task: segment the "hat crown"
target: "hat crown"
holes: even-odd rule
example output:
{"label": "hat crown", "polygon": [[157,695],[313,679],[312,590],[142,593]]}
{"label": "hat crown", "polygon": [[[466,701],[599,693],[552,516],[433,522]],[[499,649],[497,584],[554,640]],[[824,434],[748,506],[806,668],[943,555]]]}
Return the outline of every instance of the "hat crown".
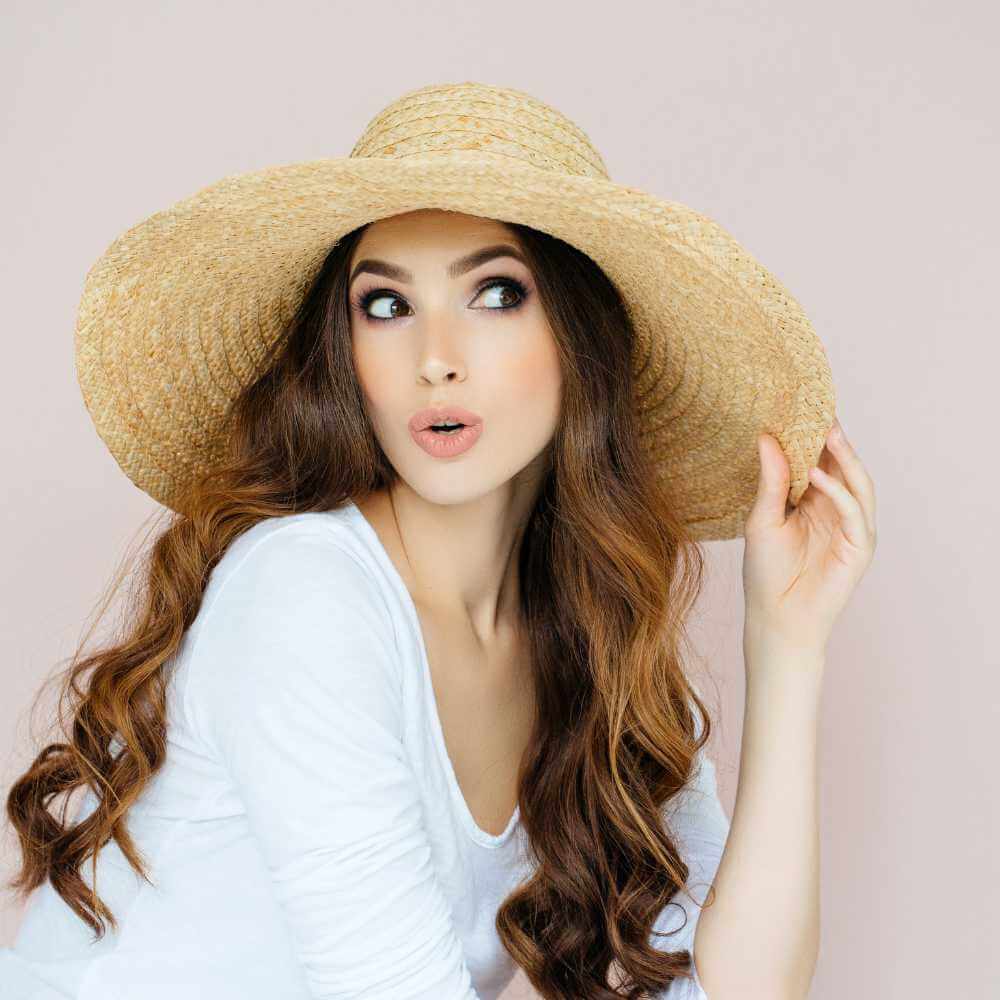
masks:
{"label": "hat crown", "polygon": [[401,159],[416,155],[441,154],[473,150],[488,156],[508,157],[551,172],[610,180],[604,161],[583,129],[551,106],[520,90],[470,82],[432,85],[407,92],[373,117],[350,153],[350,157]]}

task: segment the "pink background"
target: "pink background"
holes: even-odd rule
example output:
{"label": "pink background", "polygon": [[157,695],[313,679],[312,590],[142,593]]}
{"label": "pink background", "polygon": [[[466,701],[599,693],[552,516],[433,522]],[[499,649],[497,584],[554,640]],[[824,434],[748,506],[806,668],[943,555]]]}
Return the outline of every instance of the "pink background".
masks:
{"label": "pink background", "polygon": [[[1000,979],[997,852],[998,608],[997,425],[998,136],[995,5],[980,3],[613,3],[303,3],[268,3],[5,3],[0,49],[4,136],[3,257],[6,314],[0,392],[4,556],[0,563],[0,783],[4,791],[30,760],[29,701],[46,676],[70,653],[121,556],[160,509],[125,478],[94,432],[74,378],[73,321],[85,272],[118,233],[223,175],[286,162],[346,154],[371,116],[403,92],[427,83],[473,80],[525,89],[574,118],[602,151],[613,179],[692,206],[722,224],[793,290],[828,348],[844,426],[875,479],[879,501],[879,552],[830,642],[821,727],[822,946],[812,998],[987,998]],[[710,574],[696,626],[702,653],[710,659],[722,699],[716,744],[725,806],[735,801],[742,706],[740,540],[708,545]],[[12,941],[20,917],[11,897],[0,893],[0,944]],[[13,832],[3,825],[0,876],[13,873]],[[531,996],[519,978],[506,998]]]}

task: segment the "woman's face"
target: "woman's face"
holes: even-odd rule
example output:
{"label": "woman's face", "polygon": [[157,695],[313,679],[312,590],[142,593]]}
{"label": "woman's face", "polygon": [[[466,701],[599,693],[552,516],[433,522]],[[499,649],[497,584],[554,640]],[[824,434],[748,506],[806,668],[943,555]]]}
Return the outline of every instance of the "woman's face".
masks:
{"label": "woman's face", "polygon": [[[533,473],[553,435],[560,408],[561,374],[554,340],[528,266],[509,254],[462,263],[467,256],[502,243],[516,252],[519,246],[510,230],[498,221],[430,208],[375,221],[363,234],[350,260],[351,333],[355,366],[378,441],[401,478],[417,493],[432,503],[456,503],[479,497],[519,477],[513,485],[534,486]],[[477,434],[462,429],[455,440],[425,430],[426,450],[414,438],[410,419],[426,408],[455,404],[482,419]],[[450,450],[473,437],[474,444],[457,454]]]}

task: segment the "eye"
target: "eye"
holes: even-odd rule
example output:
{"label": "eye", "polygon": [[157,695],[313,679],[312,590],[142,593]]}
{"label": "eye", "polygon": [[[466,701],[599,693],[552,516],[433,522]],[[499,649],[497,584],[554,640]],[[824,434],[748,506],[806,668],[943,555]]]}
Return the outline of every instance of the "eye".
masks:
{"label": "eye", "polygon": [[522,305],[527,295],[525,287],[521,282],[508,278],[491,278],[480,288],[477,298],[484,292],[491,292],[497,289],[514,289],[517,296],[516,302],[504,302],[505,295],[493,297],[494,306],[488,307],[490,311],[507,311],[515,309]]}
{"label": "eye", "polygon": [[[357,303],[357,307],[367,319],[379,321],[386,321],[400,317],[400,312],[393,307],[397,304],[403,304],[403,300],[397,295],[386,290],[375,290],[364,295]],[[389,306],[380,306],[379,308],[387,311],[388,315],[373,315],[367,311],[369,306],[377,302],[386,302]]]}
{"label": "eye", "polygon": [[[407,316],[397,305],[408,308],[402,298],[396,293],[388,289],[376,288],[352,299],[352,306],[364,319],[375,322],[387,322]],[[483,311],[498,313],[506,313],[520,308],[528,296],[527,288],[517,279],[502,277],[492,277],[480,285],[475,298],[479,298],[484,292],[496,290],[513,289],[516,294],[516,300],[511,303],[509,290],[490,297],[491,305],[479,308]],[[382,314],[369,313],[369,307],[382,302],[387,303],[376,307]]]}

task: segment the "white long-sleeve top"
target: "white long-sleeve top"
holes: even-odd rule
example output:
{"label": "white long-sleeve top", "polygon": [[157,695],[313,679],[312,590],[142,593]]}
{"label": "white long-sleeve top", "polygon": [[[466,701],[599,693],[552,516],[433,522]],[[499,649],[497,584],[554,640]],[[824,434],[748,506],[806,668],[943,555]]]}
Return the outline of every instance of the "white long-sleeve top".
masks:
{"label": "white long-sleeve top", "polygon": [[[199,611],[168,667],[168,747],[165,762],[128,813],[127,826],[148,865],[153,885],[136,875],[113,840],[98,853],[96,885],[120,923],[99,942],[47,882],[32,894],[13,948],[0,949],[1,1000],[408,1000],[485,1000],[498,997],[517,970],[493,926],[499,904],[531,871],[518,809],[501,835],[477,827],[460,789],[445,745],[417,612],[408,591],[372,526],[352,502],[336,511],[295,514],[259,522],[233,542],[213,570]],[[692,894],[702,903],[718,866],[730,825],[718,799],[713,762],[702,754],[693,783],[665,806],[664,815],[691,871]],[[684,928],[652,943],[661,950],[692,949],[699,908],[682,891],[657,919],[655,932]],[[707,1000],[696,971],[694,981],[675,980],[660,1000]],[[96,805],[90,790],[80,804],[81,817]],[[80,875],[93,886],[89,862]]]}

